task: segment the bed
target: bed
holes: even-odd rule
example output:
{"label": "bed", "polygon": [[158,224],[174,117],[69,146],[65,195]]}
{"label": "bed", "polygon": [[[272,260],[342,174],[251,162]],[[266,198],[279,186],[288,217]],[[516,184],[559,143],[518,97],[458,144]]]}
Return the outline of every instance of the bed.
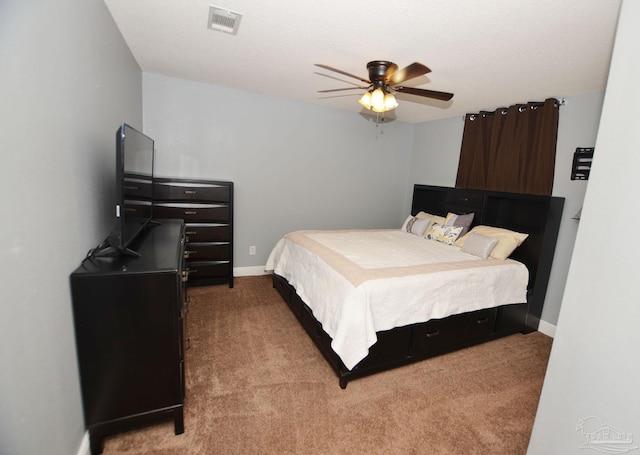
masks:
{"label": "bed", "polygon": [[537,329],[545,295],[564,202],[563,198],[470,190],[424,185],[414,185],[411,213],[401,228],[380,230],[300,231],[287,234],[276,244],[267,261],[267,270],[273,271],[273,283],[298,320],[337,374],[340,387],[345,388],[350,380],[519,332],[526,333]]}

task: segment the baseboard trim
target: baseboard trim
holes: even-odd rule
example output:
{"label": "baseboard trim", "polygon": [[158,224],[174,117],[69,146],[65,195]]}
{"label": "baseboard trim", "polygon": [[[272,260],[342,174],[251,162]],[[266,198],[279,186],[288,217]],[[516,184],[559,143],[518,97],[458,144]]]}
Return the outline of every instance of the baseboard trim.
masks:
{"label": "baseboard trim", "polygon": [[544,334],[551,337],[555,337],[556,326],[545,321],[541,320],[540,319],[538,330],[539,331]]}
{"label": "baseboard trim", "polygon": [[252,266],[250,267],[238,267],[233,269],[234,277],[253,276],[258,276],[271,274],[271,272],[265,272],[265,266]]}
{"label": "baseboard trim", "polygon": [[87,431],[86,430],[82,439],[81,444],[78,450],[77,455],[90,455],[90,451],[89,432]]}

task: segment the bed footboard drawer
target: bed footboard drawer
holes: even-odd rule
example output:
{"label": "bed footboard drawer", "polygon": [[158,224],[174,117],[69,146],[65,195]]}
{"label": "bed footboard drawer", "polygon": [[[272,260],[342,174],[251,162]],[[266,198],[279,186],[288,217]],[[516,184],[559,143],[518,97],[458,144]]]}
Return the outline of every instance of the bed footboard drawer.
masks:
{"label": "bed footboard drawer", "polygon": [[273,276],[273,285],[279,293],[294,315],[299,322],[302,323],[302,318],[304,303],[296,293],[295,291],[284,278],[275,274]]}
{"label": "bed footboard drawer", "polygon": [[282,277],[274,273],[272,276],[272,280],[273,286],[279,293],[285,302],[289,303],[291,292],[291,288],[288,284],[286,280]]}
{"label": "bed footboard drawer", "polygon": [[524,331],[526,329],[526,325],[528,306],[526,303],[501,306],[497,308],[496,322],[495,329],[495,333],[502,336]]}
{"label": "bed footboard drawer", "polygon": [[495,307],[452,316],[443,319],[433,320],[413,326],[412,355],[421,356],[429,356],[441,354],[457,347],[463,347],[474,340],[489,336],[493,331],[495,323],[496,313]]}
{"label": "bed footboard drawer", "polygon": [[299,322],[302,322],[304,307],[305,309],[305,304],[302,300],[293,289],[290,295],[289,301],[287,302],[289,307]]}
{"label": "bed footboard drawer", "polygon": [[[306,305],[302,305],[301,317],[302,321],[302,325],[312,339],[317,344],[325,345],[331,343],[331,338],[324,330],[321,325],[313,316],[312,312]],[[292,293],[292,299],[299,298],[296,293]]]}
{"label": "bed footboard drawer", "polygon": [[353,370],[360,370],[372,368],[377,368],[399,362],[410,357],[410,344],[413,330],[412,326],[403,326],[391,330],[378,332],[376,333],[377,341],[374,345],[370,347],[368,356],[355,366]]}

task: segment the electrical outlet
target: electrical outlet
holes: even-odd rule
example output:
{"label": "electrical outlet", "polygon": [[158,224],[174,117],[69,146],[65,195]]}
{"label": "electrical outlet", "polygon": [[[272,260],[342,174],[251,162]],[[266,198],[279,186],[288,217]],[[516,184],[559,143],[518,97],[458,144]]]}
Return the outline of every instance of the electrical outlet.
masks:
{"label": "electrical outlet", "polygon": [[251,245],[250,247],[249,245],[249,254],[251,255],[255,255],[256,253],[256,247],[255,245]]}

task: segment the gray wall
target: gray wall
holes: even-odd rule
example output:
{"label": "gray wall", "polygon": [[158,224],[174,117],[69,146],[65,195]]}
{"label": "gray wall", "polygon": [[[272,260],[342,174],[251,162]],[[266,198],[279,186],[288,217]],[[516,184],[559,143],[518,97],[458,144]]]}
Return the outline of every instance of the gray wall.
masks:
{"label": "gray wall", "polygon": [[[603,92],[567,98],[567,104],[561,107],[558,134],[553,195],[566,198],[557,247],[548,290],[541,319],[552,326],[557,323],[566,277],[579,223],[571,219],[581,207],[588,181],[574,181],[570,179],[573,156],[576,147],[593,147],[595,143],[602,106]],[[424,183],[448,186],[455,186],[456,175],[464,125],[464,117],[456,117],[416,125],[415,129],[410,169],[409,189],[416,183]]]}
{"label": "gray wall", "polygon": [[[235,243],[235,267],[257,267],[265,264],[267,256],[274,244],[284,233],[297,229],[369,227],[396,227],[409,213],[413,183],[454,186],[464,123],[462,116],[413,125],[393,121],[377,126],[365,117],[345,112],[147,73],[143,77],[144,131],[156,140],[156,173],[167,176],[230,180],[236,183]],[[570,181],[571,164],[576,147],[594,147],[604,93],[569,97],[560,111],[554,194],[566,198],[561,228],[542,320],[552,326],[556,324],[576,234],[579,223],[571,218],[581,208],[588,181]],[[257,255],[249,256],[249,245],[257,245]]]}
{"label": "gray wall", "polygon": [[[147,74],[142,75],[101,0],[64,0],[54,3],[4,0],[0,4],[0,134],[3,139],[1,178],[4,221],[0,226],[2,280],[0,338],[0,453],[75,453],[84,432],[74,345],[68,278],[88,249],[105,237],[113,215],[114,130],[122,120],[144,130],[157,140],[159,175],[229,179],[237,182],[236,259],[238,266],[262,266],[274,242],[286,231],[305,228],[398,227],[408,212],[412,183],[454,184],[463,122],[457,118],[413,126],[393,121],[378,127],[368,119],[353,114]],[[600,111],[601,94],[571,98],[561,112],[558,173],[557,194],[568,196],[566,217],[581,206],[585,183],[569,182],[567,167],[575,146],[592,146]],[[560,322],[569,320],[562,352],[556,355],[563,363],[581,335],[583,294],[566,297],[573,302]],[[597,312],[603,301],[616,305],[620,315],[633,314],[638,298],[615,301],[594,291],[584,313],[594,320],[606,319]],[[601,175],[612,188],[606,197],[625,203],[615,192],[620,180],[630,188],[632,165],[627,179],[613,178],[621,173],[620,167],[610,177],[604,161]],[[601,155],[618,151],[624,159],[635,157],[621,139],[615,144],[612,119],[609,124],[609,147],[602,147]],[[588,282],[596,283],[596,270],[585,245],[582,256]],[[587,380],[580,384],[581,396],[601,392],[611,383],[601,378],[592,391]],[[616,353],[618,335],[634,334],[630,328],[609,334],[613,341],[595,346]],[[612,213],[605,196],[595,198],[591,213]],[[562,291],[562,272],[554,270],[554,302]],[[567,264],[574,244],[571,238],[558,247]],[[550,374],[561,387],[568,385],[556,368]],[[560,304],[544,307],[550,323]],[[577,230],[577,222],[563,220],[563,228]],[[248,245],[257,245],[257,256],[248,256]],[[628,109],[620,123],[635,117]],[[613,288],[613,274],[604,275]],[[625,418],[608,423],[626,425]],[[624,329],[629,320],[615,321]],[[612,414],[602,408],[603,419]],[[619,359],[621,372],[627,366]]]}
{"label": "gray wall", "polygon": [[[618,452],[629,451],[636,454],[640,442],[640,394],[638,390],[640,333],[637,328],[640,317],[640,294],[637,259],[640,254],[640,247],[632,235],[616,235],[613,231],[621,213],[624,226],[634,226],[640,222],[637,198],[637,170],[640,166],[638,116],[640,68],[636,46],[640,38],[640,2],[624,1],[622,7],[596,146],[596,155],[585,201],[552,351],[529,448],[529,454],[573,454],[596,453],[600,446],[589,444],[588,436],[607,426],[629,436],[633,442],[614,444]],[[579,429],[581,419],[586,423]]]}
{"label": "gray wall", "polygon": [[1,308],[0,325],[0,454],[73,454],[78,451],[84,428],[76,360],[68,278],[89,249],[105,238],[113,215],[114,157],[115,132],[119,122],[125,120],[136,126],[142,126],[141,74],[102,0],[62,0],[58,2],[2,0],[0,8],[0,129],[2,162],[0,179],[3,216],[0,225]]}
{"label": "gray wall", "polygon": [[[165,176],[230,180],[235,182],[235,243],[234,254],[236,267],[264,266],[269,253],[279,238],[286,233],[298,229],[400,227],[405,217],[404,201],[410,197],[407,191],[413,125],[395,121],[377,125],[370,118],[346,112],[146,73],[143,77],[144,131],[156,140],[156,173]],[[256,245],[257,255],[249,256],[249,245]]]}
{"label": "gray wall", "polygon": [[[144,73],[144,130],[156,140],[157,153],[156,170],[159,175],[198,178],[228,179],[236,183],[235,267],[263,266],[274,243],[285,233],[297,229],[368,227],[395,227],[409,213],[412,187],[416,183],[454,186],[464,123],[462,116],[413,125],[393,121],[377,126],[365,117],[334,110],[152,74]],[[561,107],[558,138],[554,195],[567,198],[542,320],[552,326],[556,325],[578,224],[570,218],[581,208],[588,181],[570,181],[571,164],[576,147],[594,147],[602,104],[603,92],[567,98],[567,104]],[[249,256],[249,245],[257,245],[257,255]]]}

